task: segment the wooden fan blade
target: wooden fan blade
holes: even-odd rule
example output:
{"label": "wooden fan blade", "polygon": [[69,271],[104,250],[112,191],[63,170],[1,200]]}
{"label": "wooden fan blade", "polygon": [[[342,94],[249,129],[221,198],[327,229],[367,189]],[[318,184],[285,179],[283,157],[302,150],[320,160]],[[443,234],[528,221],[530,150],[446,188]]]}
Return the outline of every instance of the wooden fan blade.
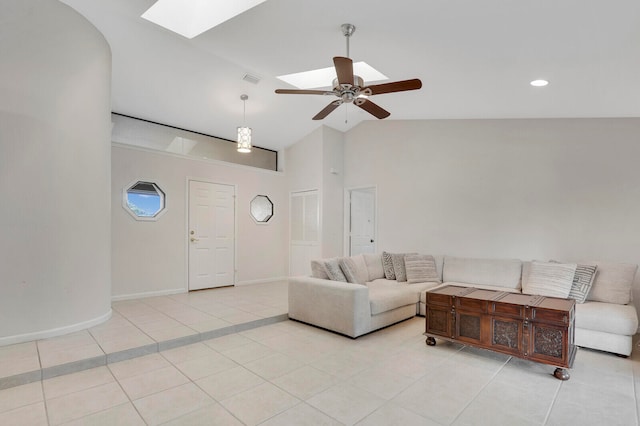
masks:
{"label": "wooden fan blade", "polygon": [[327,116],[339,106],[342,104],[342,100],[338,100],[331,103],[317,114],[313,117],[313,120],[321,120],[325,118]]}
{"label": "wooden fan blade", "polygon": [[335,57],[333,58],[338,80],[340,85],[346,84],[350,86],[354,85],[353,63],[351,59],[346,57]]}
{"label": "wooden fan blade", "polygon": [[383,119],[391,115],[390,113],[376,104],[366,99],[359,99],[358,102],[354,102],[355,105],[368,112],[373,115],[379,119]]}
{"label": "wooden fan blade", "polygon": [[404,91],[421,89],[422,85],[421,80],[417,79],[409,79],[411,80],[406,80],[375,85],[368,86],[362,89],[361,92],[366,95],[376,95],[380,94]]}
{"label": "wooden fan blade", "polygon": [[300,94],[321,95],[330,95],[334,94],[334,93],[330,91],[316,90],[309,90],[287,89],[277,89],[276,88],[275,93],[280,94]]}

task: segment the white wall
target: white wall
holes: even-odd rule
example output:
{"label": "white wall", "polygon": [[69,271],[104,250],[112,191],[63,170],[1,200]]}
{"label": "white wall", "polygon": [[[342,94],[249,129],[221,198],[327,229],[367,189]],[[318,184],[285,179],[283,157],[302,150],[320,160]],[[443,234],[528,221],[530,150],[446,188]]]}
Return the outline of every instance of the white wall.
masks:
{"label": "white wall", "polygon": [[88,21],[67,6],[56,1],[38,0],[3,0],[0,4],[2,23],[0,39],[0,230],[0,345],[53,336],[91,326],[110,318],[111,273],[110,188],[110,110],[111,51],[105,39]]}
{"label": "white wall", "polygon": [[422,121],[367,121],[348,132],[345,138],[345,186],[378,185],[378,249],[384,250],[485,257],[512,257],[524,259],[553,259],[574,261],[588,259],[640,263],[640,176],[637,171],[640,154],[640,119],[541,119],[537,120],[444,120]]}
{"label": "white wall", "polygon": [[[288,198],[285,177],[283,173],[226,163],[184,158],[169,154],[113,144],[112,153],[112,201],[113,293],[114,299],[186,291],[188,286],[187,279],[187,178],[198,178],[218,183],[236,185],[237,230],[236,253],[237,284],[281,279],[287,276],[288,246]],[[145,180],[157,183],[166,194],[167,211],[155,222],[138,222],[122,208],[122,189],[136,180]],[[274,216],[267,225],[255,224],[249,213],[249,202],[257,195],[267,195],[274,202]]]}
{"label": "white wall", "polygon": [[323,131],[323,127],[319,127],[314,131],[295,144],[289,147],[285,151],[285,156],[286,172],[289,191],[302,191],[314,189],[320,190],[322,186]]}
{"label": "white wall", "polygon": [[291,262],[290,269],[292,275],[311,274],[309,260],[316,258],[341,256],[343,252],[343,187],[344,166],[343,159],[344,133],[325,126],[321,126],[298,142],[285,150],[285,158],[288,187],[290,192],[311,190],[318,190],[320,198],[320,246],[296,246],[291,249]]}
{"label": "white wall", "polygon": [[344,144],[344,134],[331,128],[323,126],[323,149],[322,174],[323,178],[322,187],[323,194],[322,207],[322,258],[343,256],[343,232],[344,220],[343,216],[344,194],[343,180],[344,176],[344,164],[343,160]]}

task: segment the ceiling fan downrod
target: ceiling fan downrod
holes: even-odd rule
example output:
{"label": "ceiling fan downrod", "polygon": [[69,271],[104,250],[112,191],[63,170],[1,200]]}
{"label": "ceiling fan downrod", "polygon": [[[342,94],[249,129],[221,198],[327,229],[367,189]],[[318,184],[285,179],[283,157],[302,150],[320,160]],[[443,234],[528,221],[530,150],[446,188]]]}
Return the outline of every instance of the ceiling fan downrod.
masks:
{"label": "ceiling fan downrod", "polygon": [[341,25],[342,32],[343,34],[346,38],[346,57],[350,57],[350,43],[349,45],[350,36],[355,32],[356,28],[353,24],[346,23]]}

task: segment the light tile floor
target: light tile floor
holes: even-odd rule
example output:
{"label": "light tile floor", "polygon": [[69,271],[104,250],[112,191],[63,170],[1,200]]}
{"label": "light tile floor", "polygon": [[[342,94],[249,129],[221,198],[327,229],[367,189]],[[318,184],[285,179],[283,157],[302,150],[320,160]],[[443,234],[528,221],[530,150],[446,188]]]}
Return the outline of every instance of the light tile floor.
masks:
{"label": "light tile floor", "polygon": [[89,329],[53,338],[0,347],[0,389],[70,373],[163,350],[286,319],[287,307],[287,282],[280,282],[213,289],[174,295],[114,302],[112,306],[113,316],[104,323]]}
{"label": "light tile floor", "polygon": [[[292,321],[284,321],[85,370],[6,389],[0,391],[0,425],[244,425],[571,425],[637,425],[639,403],[636,389],[640,383],[640,348],[628,359],[580,348],[569,381],[561,382],[552,376],[553,368],[455,344],[438,341],[435,347],[426,347],[423,336],[424,318],[417,317],[355,340]],[[5,350],[3,360],[29,358],[30,344]],[[75,347],[92,345],[80,332],[79,338],[71,338],[65,343]],[[156,315],[146,309],[152,304],[137,301],[145,315]],[[51,352],[60,352],[61,345],[52,344]],[[286,287],[280,287],[274,292],[286,292]],[[178,300],[171,296],[167,306]],[[132,307],[127,315],[136,314]]]}

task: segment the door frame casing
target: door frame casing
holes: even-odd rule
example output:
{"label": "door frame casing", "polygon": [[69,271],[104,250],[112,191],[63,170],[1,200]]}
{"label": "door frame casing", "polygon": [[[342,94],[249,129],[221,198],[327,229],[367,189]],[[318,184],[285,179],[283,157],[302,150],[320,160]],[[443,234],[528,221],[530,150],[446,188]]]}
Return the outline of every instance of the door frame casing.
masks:
{"label": "door frame casing", "polygon": [[361,190],[372,190],[374,195],[374,231],[375,235],[374,242],[374,252],[377,252],[378,244],[378,204],[377,185],[364,185],[360,186],[346,187],[344,190],[344,218],[343,227],[344,231],[343,242],[343,256],[350,256],[351,246],[350,236],[351,230],[350,223],[351,225],[351,210],[350,206],[351,196],[351,192]]}
{"label": "door frame casing", "polygon": [[202,177],[187,176],[185,186],[185,223],[184,228],[185,266],[185,291],[189,293],[189,249],[190,245],[189,236],[190,201],[190,182],[195,181],[213,184],[224,185],[233,187],[234,191],[233,201],[234,215],[234,226],[233,235],[234,241],[233,264],[233,282],[232,286],[236,286],[238,277],[237,264],[237,249],[238,243],[237,239],[238,229],[238,204],[237,199],[238,185],[234,183],[229,183]]}

